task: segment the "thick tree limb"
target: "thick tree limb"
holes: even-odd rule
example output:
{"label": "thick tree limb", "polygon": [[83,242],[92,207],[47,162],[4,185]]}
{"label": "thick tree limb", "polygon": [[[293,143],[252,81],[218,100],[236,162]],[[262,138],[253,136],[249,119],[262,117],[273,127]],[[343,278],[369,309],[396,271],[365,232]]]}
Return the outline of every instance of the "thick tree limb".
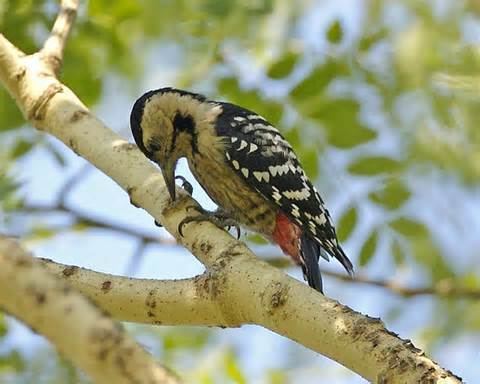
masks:
{"label": "thick tree limb", "polygon": [[173,384],[178,383],[177,379],[157,363],[116,323],[84,297],[42,267],[40,263],[21,248],[16,241],[0,236],[0,306],[51,340],[61,353],[85,371],[98,383],[152,383]]}
{"label": "thick tree limb", "polygon": [[[197,257],[206,266],[205,289],[216,304],[226,326],[250,323],[261,325],[300,343],[339,362],[369,380],[384,383],[414,383],[418,382],[445,383],[459,383],[459,379],[426,357],[409,342],[402,340],[387,330],[379,320],[368,318],[322,295],[254,257],[250,250],[223,231],[208,222],[188,224],[185,237],[181,238],[177,231],[178,224],[187,214],[185,207],[196,203],[179,189],[180,200],[172,207],[161,175],[134,145],[127,142],[109,129],[88,110],[72,91],[58,81],[48,61],[38,55],[20,57],[18,51],[0,34],[0,79],[12,94],[23,113],[35,127],[55,136],[114,180],[128,193],[133,204],[144,208]],[[152,316],[151,323],[162,320]]]}
{"label": "thick tree limb", "polygon": [[225,326],[225,320],[216,300],[210,293],[208,287],[208,274],[189,279],[172,280],[137,279],[105,274],[74,266],[69,266],[54,262],[48,259],[41,259],[43,266],[52,273],[68,281],[71,286],[86,295],[113,317],[124,321],[155,324]]}

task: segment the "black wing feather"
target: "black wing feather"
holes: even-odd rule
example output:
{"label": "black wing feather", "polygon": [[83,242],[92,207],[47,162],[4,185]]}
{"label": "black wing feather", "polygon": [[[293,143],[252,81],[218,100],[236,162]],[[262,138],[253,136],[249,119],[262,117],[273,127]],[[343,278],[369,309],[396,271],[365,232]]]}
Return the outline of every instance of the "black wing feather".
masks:
{"label": "black wing feather", "polygon": [[[253,112],[230,103],[219,103],[222,107],[223,111],[217,119],[216,130],[219,135],[225,137],[226,143],[227,158],[235,171],[241,176],[246,179],[247,183],[269,200],[278,205],[283,213],[287,215],[290,219],[298,223],[307,235],[324,249],[331,256],[337,258],[349,273],[353,273],[353,266],[338,243],[330,215],[318,193],[304,172],[291,146],[278,131],[265,119]],[[294,199],[284,196],[284,192],[305,191],[301,199]],[[302,245],[309,249],[309,255],[314,251],[311,242],[302,239]],[[268,173],[269,180],[257,178],[253,172]],[[311,260],[303,260],[310,271],[312,266]],[[271,171],[283,167],[281,172],[274,175]],[[321,250],[317,249],[315,253],[317,262]],[[247,176],[241,171],[246,167],[249,171]],[[234,161],[238,162],[239,167],[232,166]],[[315,285],[322,281],[315,277]],[[289,166],[286,172],[285,163]],[[252,149],[251,144],[257,147]]]}

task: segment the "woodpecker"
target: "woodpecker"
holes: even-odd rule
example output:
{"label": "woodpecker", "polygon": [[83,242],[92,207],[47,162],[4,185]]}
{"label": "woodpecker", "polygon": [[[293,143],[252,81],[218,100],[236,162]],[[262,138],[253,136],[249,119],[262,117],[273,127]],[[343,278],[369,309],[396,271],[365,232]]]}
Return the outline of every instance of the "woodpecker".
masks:
{"label": "woodpecker", "polygon": [[168,87],[147,92],[137,99],[131,112],[130,122],[134,140],[141,151],[151,160],[159,165],[172,200],[175,200],[175,167],[179,158],[185,157],[193,175],[219,208],[216,212],[204,211],[195,217],[188,218],[181,223],[179,230],[188,222],[209,219],[221,227],[239,224],[262,235],[279,246],[296,264],[301,266],[305,279],[311,287],[322,293],[323,289],[319,265],[320,255],[328,261],[330,256],[336,258],[349,274],[353,274],[353,266],[339,244],[330,215],[321,197],[303,170],[293,149],[277,129],[264,118],[249,110],[230,103],[210,100],[203,95]]}

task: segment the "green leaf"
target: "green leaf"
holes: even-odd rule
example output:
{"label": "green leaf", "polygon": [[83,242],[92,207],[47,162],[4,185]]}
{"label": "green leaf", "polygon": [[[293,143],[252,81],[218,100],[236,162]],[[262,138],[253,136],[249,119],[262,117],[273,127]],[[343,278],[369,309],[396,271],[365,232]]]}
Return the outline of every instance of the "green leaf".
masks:
{"label": "green leaf", "polygon": [[413,252],[413,254],[417,262],[425,267],[426,271],[431,274],[433,280],[438,281],[447,278],[453,278],[455,274],[440,250],[431,237],[429,232],[427,231],[424,236],[419,236],[415,238],[411,239],[411,245]]}
{"label": "green leaf", "polygon": [[287,384],[287,377],[286,372],[278,369],[274,370],[272,369],[267,372],[268,377],[267,382],[270,384]]}
{"label": "green leaf", "polygon": [[178,349],[185,349],[198,350],[204,347],[209,339],[210,333],[206,330],[197,330],[183,327],[179,329],[173,329],[167,332],[163,338],[163,346],[166,351],[170,351]]}
{"label": "green leaf", "polygon": [[401,167],[401,163],[398,161],[389,157],[381,156],[373,156],[369,157],[365,157],[358,159],[348,167],[349,171],[354,174],[363,175],[376,175],[386,173],[392,174],[398,172]]}
{"label": "green leaf", "polygon": [[391,243],[391,250],[393,258],[394,261],[396,266],[400,266],[405,264],[405,256],[404,251],[398,239],[394,238]]}
{"label": "green leaf", "polygon": [[309,178],[314,179],[318,176],[318,149],[308,148],[310,149],[303,149],[298,155],[300,159],[304,169]]}
{"label": "green leaf", "polygon": [[369,198],[376,203],[382,205],[386,208],[391,209],[397,209],[400,207],[410,198],[411,194],[410,190],[405,186],[403,182],[397,179],[394,179],[389,182],[387,182],[383,189],[369,193]]}
{"label": "green leaf", "polygon": [[290,94],[295,104],[300,104],[303,102],[321,94],[332,80],[339,76],[345,75],[349,72],[345,62],[341,61],[330,60],[325,63],[318,66],[293,89]]}
{"label": "green leaf", "polygon": [[21,157],[28,153],[33,147],[35,143],[35,141],[22,139],[18,139],[11,150],[10,155],[13,159],[16,159]]}
{"label": "green leaf", "polygon": [[283,55],[279,60],[272,64],[267,73],[270,78],[277,79],[281,79],[287,77],[294,69],[299,57],[298,53],[295,53],[290,51]]}
{"label": "green leaf", "polygon": [[18,127],[25,122],[25,120],[17,106],[14,100],[2,87],[0,90],[0,132],[3,131],[14,129]]}
{"label": "green leaf", "polygon": [[376,132],[365,126],[359,120],[359,112],[360,106],[356,100],[348,99],[330,99],[322,105],[317,106],[316,110],[312,111],[308,116],[314,119],[320,120],[326,131],[328,142],[332,145],[341,148],[352,148],[370,141],[376,138]]}
{"label": "green leaf", "polygon": [[[430,232],[424,224],[413,219],[405,217],[399,217],[389,223],[390,227],[403,236],[409,241],[409,245],[415,260],[427,270],[431,275],[434,281],[453,276],[453,272],[450,266],[445,259],[441,251],[432,239]],[[397,252],[403,252],[400,247]]]}
{"label": "green leaf", "polygon": [[377,245],[378,239],[378,232],[377,230],[373,230],[370,234],[368,238],[363,245],[360,252],[359,261],[359,265],[361,266],[365,266],[370,262],[373,257],[374,256]]}
{"label": "green leaf", "polygon": [[260,235],[256,234],[250,234],[246,236],[247,241],[260,245],[264,245],[268,244],[267,240],[265,240],[265,238]]}
{"label": "green leaf", "polygon": [[2,313],[0,313],[0,338],[4,337],[7,334],[8,330],[7,321],[6,323],[5,315]]}
{"label": "green leaf", "polygon": [[358,221],[358,217],[357,210],[355,206],[351,206],[348,210],[346,210],[340,219],[337,226],[338,230],[337,232],[338,238],[341,242],[346,241],[353,231]]}
{"label": "green leaf", "polygon": [[228,378],[230,378],[234,383],[239,384],[243,384],[247,383],[245,377],[241,371],[239,366],[235,355],[230,351],[225,356],[224,365],[225,363],[225,370]]}
{"label": "green leaf", "polygon": [[32,236],[40,239],[45,240],[53,237],[56,233],[55,231],[47,227],[41,226],[36,226],[32,229],[31,234]]}
{"label": "green leaf", "polygon": [[426,236],[429,232],[424,224],[412,219],[405,217],[400,217],[393,220],[389,223],[390,227],[399,233],[409,238],[415,237]]}
{"label": "green leaf", "polygon": [[373,46],[388,36],[388,29],[386,28],[379,28],[376,32],[372,33],[366,35],[361,38],[358,44],[358,47],[359,51],[367,51]]}
{"label": "green leaf", "polygon": [[327,38],[330,43],[337,44],[342,40],[343,36],[343,30],[341,22],[339,20],[335,20],[329,27],[327,31]]}
{"label": "green leaf", "polygon": [[18,351],[14,350],[0,356],[0,372],[5,371],[9,371],[20,372],[25,370],[25,363],[21,355]]}

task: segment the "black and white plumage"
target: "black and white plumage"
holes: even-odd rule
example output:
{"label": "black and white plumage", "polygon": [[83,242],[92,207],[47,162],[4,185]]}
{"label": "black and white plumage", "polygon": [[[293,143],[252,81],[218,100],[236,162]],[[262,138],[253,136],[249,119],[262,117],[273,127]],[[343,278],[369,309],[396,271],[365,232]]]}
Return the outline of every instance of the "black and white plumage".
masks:
{"label": "black and white plumage", "polygon": [[136,143],[146,156],[160,165],[172,198],[175,196],[173,177],[175,164],[179,157],[186,157],[193,174],[209,195],[232,219],[274,241],[301,266],[309,285],[320,291],[322,286],[318,262],[320,254],[328,260],[328,255],[337,258],[349,273],[353,273],[353,266],[338,243],[331,218],[319,194],[306,175],[290,145],[274,126],[262,117],[251,111],[233,104],[207,100],[204,96],[171,88],[162,88],[145,94],[136,101],[131,114],[131,126]]}

